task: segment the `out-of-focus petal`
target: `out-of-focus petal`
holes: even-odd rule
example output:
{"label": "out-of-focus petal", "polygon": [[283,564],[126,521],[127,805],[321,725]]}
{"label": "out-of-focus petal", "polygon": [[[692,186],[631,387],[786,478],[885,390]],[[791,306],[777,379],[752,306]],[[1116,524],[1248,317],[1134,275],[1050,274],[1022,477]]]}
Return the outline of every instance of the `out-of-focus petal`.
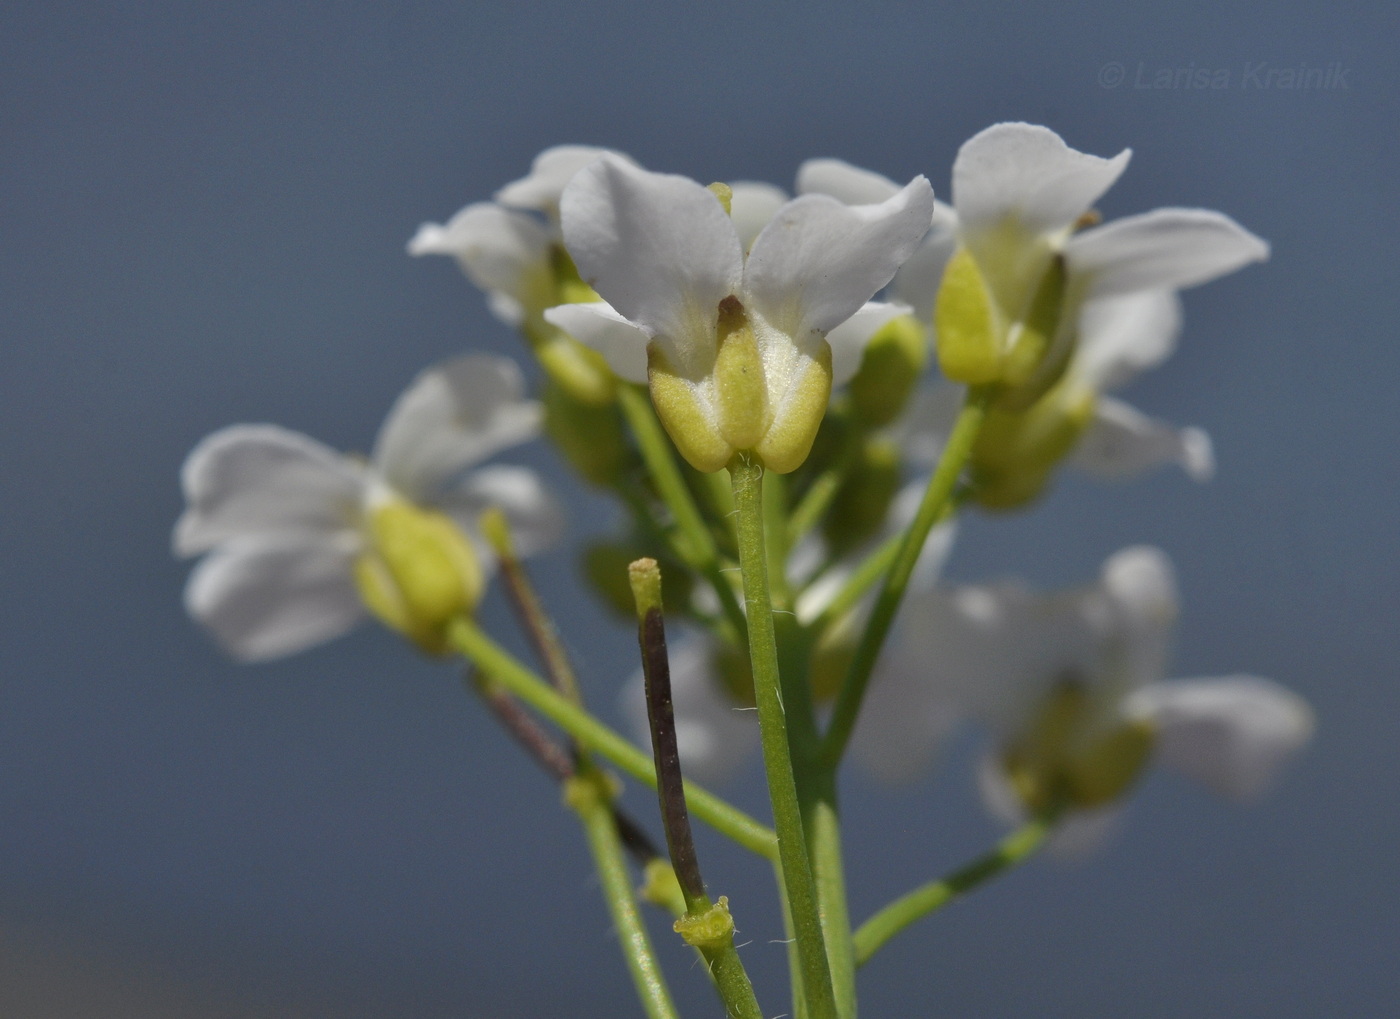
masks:
{"label": "out-of-focus petal", "polygon": [[[498,508],[507,518],[517,553],[522,556],[531,555],[558,542],[565,528],[565,511],[535,471],[524,467],[508,465],[490,465],[471,472],[456,488],[438,499],[436,506],[454,518],[467,533],[476,534],[479,515],[489,508]],[[479,550],[486,556],[486,546],[478,542]]]}
{"label": "out-of-focus petal", "polygon": [[1263,793],[1284,763],[1308,743],[1315,727],[1313,711],[1303,699],[1268,679],[1244,675],[1215,679],[1176,680],[1154,684],[1136,693],[1129,708],[1156,723],[1158,756],[1165,763],[1223,795],[1237,799],[1249,799]]}
{"label": "out-of-focus petal", "polygon": [[492,312],[508,324],[518,325],[523,318],[525,309],[535,298],[534,292],[546,285],[548,248],[551,242],[548,230],[535,217],[490,203],[476,203],[463,208],[444,225],[424,223],[407,245],[408,254],[415,256],[434,254],[449,255],[456,258],[471,282],[487,293]]}
{"label": "out-of-focus petal", "polygon": [[606,302],[558,305],[545,311],[544,316],[546,320],[600,353],[618,376],[631,382],[645,384],[648,379],[647,345],[651,339],[645,331],[622,316]]}
{"label": "out-of-focus petal", "polygon": [[354,626],[365,614],[352,577],[352,564],[358,548],[353,540],[306,536],[279,536],[230,540],[201,560],[192,571],[184,594],[188,613],[205,625],[230,654],[245,662],[263,661],[289,655],[337,637]]}
{"label": "out-of-focus petal", "polygon": [[[758,746],[759,736],[756,711],[742,709],[726,697],[712,671],[709,647],[703,639],[683,639],[670,645],[670,672],[679,756],[686,775],[699,781],[719,783],[733,775]],[[622,708],[642,746],[651,745],[643,676],[639,670],[628,680],[621,697]]]}
{"label": "out-of-focus petal", "polygon": [[1141,372],[1162,363],[1174,351],[1182,320],[1180,300],[1173,290],[1153,290],[1091,300],[1081,308],[1078,325],[1078,338],[1071,369],[1076,376],[1098,392],[1115,389],[1125,385]]}
{"label": "out-of-focus petal", "polygon": [[898,194],[901,189],[897,183],[882,175],[835,158],[818,158],[805,161],[800,167],[797,176],[797,189],[799,194],[825,194],[849,205],[879,204]]}
{"label": "out-of-focus petal", "polygon": [[524,381],[518,366],[509,359],[474,352],[442,363],[423,372],[398,399],[380,431],[372,458],[381,475],[400,493],[416,502],[430,503],[468,467],[505,448],[527,441],[539,433],[541,410],[537,403],[523,398]]}
{"label": "out-of-focus petal", "polygon": [[851,740],[851,751],[863,767],[879,780],[892,783],[909,782],[931,768],[946,740],[961,718],[959,710],[951,702],[939,698],[936,691],[923,682],[916,662],[899,660],[900,647],[891,651],[888,668],[883,665],[877,668]]}
{"label": "out-of-focus petal", "polygon": [[177,555],[195,555],[233,537],[284,532],[316,532],[327,534],[357,526],[365,483],[364,470],[349,459],[307,436],[273,425],[234,425],[213,433],[196,445],[182,466],[181,481],[188,507],[176,525],[173,543]]}
{"label": "out-of-focus petal", "polygon": [[731,183],[732,196],[730,206],[730,215],[743,250],[747,251],[759,234],[780,208],[791,199],[784,190],[768,183],[743,181]]}
{"label": "out-of-focus petal", "polygon": [[878,205],[848,206],[826,195],[805,195],[784,206],[754,242],[744,270],[745,291],[763,319],[803,345],[849,318],[889,280],[927,232],[932,214],[932,190],[926,179],[918,176],[892,198]]}
{"label": "out-of-focus petal", "polygon": [[962,230],[973,234],[997,228],[1008,218],[1030,234],[1053,234],[1068,228],[1116,181],[1126,167],[1131,153],[1126,149],[1110,160],[1082,153],[1069,148],[1060,137],[1048,128],[1022,123],[1003,123],[987,128],[962,145],[952,171],[952,196]]}
{"label": "out-of-focus petal", "polygon": [[579,172],[565,190],[560,206],[565,243],[583,279],[617,311],[652,334],[677,344],[672,353],[682,358],[690,344],[713,341],[720,300],[738,291],[743,271],[743,254],[734,226],[714,194],[686,177],[646,172],[608,155]]}
{"label": "out-of-focus petal", "polygon": [[891,282],[888,293],[891,298],[909,304],[918,318],[927,325],[931,325],[934,305],[947,263],[957,248],[957,217],[951,207],[935,200],[933,222],[929,232],[914,253],[902,264]]}
{"label": "out-of-focus petal", "polygon": [[874,334],[892,319],[910,313],[911,309],[902,303],[869,301],[864,304],[852,316],[829,331],[826,336],[832,352],[832,384],[838,386],[849,381],[859,369],[867,345]]}
{"label": "out-of-focus petal", "polygon": [[495,199],[502,204],[518,208],[536,210],[557,219],[560,198],[564,189],[575,174],[604,155],[635,165],[625,154],[601,147],[565,144],[543,150],[533,161],[530,174],[506,185],[496,192]]}
{"label": "out-of-focus petal", "polygon": [[1214,460],[1212,444],[1206,431],[1192,427],[1179,429],[1165,422],[1146,416],[1122,401],[1102,396],[1096,403],[1094,419],[1074,450],[1070,461],[1078,468],[1096,477],[1107,480],[1123,480],[1139,476],[1163,464],[1173,463],[1182,467],[1193,480],[1204,482],[1214,475]]}
{"label": "out-of-focus petal", "polygon": [[1143,290],[1181,289],[1207,282],[1269,256],[1269,245],[1220,212],[1199,209],[1167,208],[1116,220],[1073,236],[1064,249],[1069,272],[1089,279],[1087,297],[1092,298]]}

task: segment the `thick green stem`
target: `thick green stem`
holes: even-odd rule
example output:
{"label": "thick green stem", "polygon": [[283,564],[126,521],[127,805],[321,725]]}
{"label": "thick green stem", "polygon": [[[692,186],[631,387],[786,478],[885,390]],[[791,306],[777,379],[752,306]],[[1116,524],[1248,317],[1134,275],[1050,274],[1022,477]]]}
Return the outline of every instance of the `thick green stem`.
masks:
{"label": "thick green stem", "polygon": [[842,686],[822,749],[822,760],[830,769],[839,765],[854,728],[868,683],[929,533],[944,513],[982,424],[990,394],[986,387],[969,389],[963,406],[929,482],[913,522],[904,535],[894,562],[887,575]]}
{"label": "thick green stem", "polygon": [[[572,736],[582,746],[602,756],[633,777],[655,790],[656,777],[651,756],[568,700],[492,640],[471,619],[459,618],[450,625],[447,636],[454,647],[504,688]],[[777,857],[777,840],[774,832],[718,797],[688,781],[684,784],[689,812],[753,853],[772,859]]]}
{"label": "thick green stem", "polygon": [[747,613],[751,663],[765,767],[781,864],[801,965],[806,1003],[812,1019],[838,1019],[812,871],[810,867],[784,707],[767,571],[762,500],[763,466],[739,456],[729,465],[738,521],[737,534]]}
{"label": "thick green stem", "polygon": [[883,908],[863,924],[853,935],[857,965],[863,965],[889,940],[912,923],[932,913],[955,899],[1025,860],[1039,848],[1056,823],[1057,814],[1050,813],[1033,820],[1010,835],[989,852],[975,859],[943,878],[923,885]]}
{"label": "thick green stem", "polygon": [[669,440],[656,417],[645,392],[637,387],[622,383],[618,390],[619,403],[637,442],[651,478],[673,516],[682,540],[676,543],[675,551],[693,569],[705,576],[715,592],[738,638],[742,640],[745,630],[745,617],[732,585],[725,575],[717,546],[681,474]]}
{"label": "thick green stem", "polygon": [[597,771],[568,780],[566,797],[582,821],[615,929],[637,991],[649,1019],[678,1019],[678,1014],[671,999],[644,924],[639,912],[614,819],[604,777]]}

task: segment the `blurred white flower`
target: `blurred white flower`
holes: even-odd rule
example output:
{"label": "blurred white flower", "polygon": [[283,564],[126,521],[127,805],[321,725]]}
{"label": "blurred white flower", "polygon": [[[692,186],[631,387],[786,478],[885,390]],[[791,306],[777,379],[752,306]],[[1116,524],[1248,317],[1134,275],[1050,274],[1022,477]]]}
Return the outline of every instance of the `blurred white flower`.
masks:
{"label": "blurred white flower", "polygon": [[494,201],[471,203],[459,211],[445,224],[423,223],[407,245],[408,254],[415,256],[434,254],[455,257],[467,277],[486,294],[491,311],[507,324],[519,328],[538,318],[545,308],[564,300],[590,299],[577,291],[577,279],[564,255],[558,225],[560,195],[573,174],[606,153],[625,161],[627,156],[594,146],[560,145],[541,152],[533,162],[530,174],[499,189]]}
{"label": "blurred white flower", "polygon": [[880,205],[848,207],[826,196],[808,195],[780,206],[746,249],[745,239],[759,216],[750,216],[741,200],[741,220],[732,219],[717,193],[681,176],[650,173],[606,155],[575,175],[559,204],[566,245],[583,278],[607,302],[566,305],[548,311],[547,320],[600,350],[623,379],[649,382],[660,417],[685,458],[700,471],[717,471],[738,451],[754,452],[771,470],[789,472],[805,459],[832,385],[831,351],[826,335],[854,315],[887,282],[929,228],[932,191],[921,176]]}
{"label": "blurred white flower", "polygon": [[341,454],[304,435],[273,425],[233,425],[207,436],[186,458],[181,477],[187,507],[174,529],[174,550],[181,557],[204,555],[191,574],[184,596],[189,613],[205,625],[231,655],[245,661],[269,660],[305,649],[345,633],[365,616],[366,573],[387,520],[399,540],[412,528],[411,539],[443,548],[459,576],[449,577],[471,601],[481,585],[481,553],[452,535],[475,535],[477,515],[490,505],[501,508],[511,522],[522,553],[537,550],[556,539],[562,529],[562,513],[532,470],[500,465],[468,470],[498,451],[536,436],[539,425],[539,405],[523,398],[524,384],[517,365],[506,359],[472,353],[427,370],[399,397],[380,431],[370,461]]}
{"label": "blurred white flower", "polygon": [[1171,567],[1159,550],[1132,546],[1107,559],[1098,582],[1083,589],[1041,595],[1014,583],[928,591],[910,597],[897,643],[880,669],[874,690],[886,688],[883,704],[900,706],[884,713],[875,705],[857,734],[856,749],[877,771],[893,778],[907,776],[931,759],[954,718],[976,720],[991,730],[996,744],[983,769],[982,789],[991,810],[1010,819],[1059,803],[1099,820],[1135,782],[1148,759],[1152,757],[1227,796],[1244,800],[1261,794],[1284,762],[1310,740],[1313,712],[1301,698],[1269,680],[1241,675],[1213,679],[1165,680],[1169,637],[1178,609]]}

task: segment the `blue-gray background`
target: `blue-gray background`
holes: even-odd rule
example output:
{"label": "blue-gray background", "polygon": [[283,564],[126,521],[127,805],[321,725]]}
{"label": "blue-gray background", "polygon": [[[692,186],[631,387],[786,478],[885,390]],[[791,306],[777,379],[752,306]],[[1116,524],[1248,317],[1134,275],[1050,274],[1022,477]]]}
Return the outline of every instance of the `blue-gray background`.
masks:
{"label": "blue-gray background", "polygon": [[[1258,671],[1302,691],[1319,711],[1319,738],[1264,804],[1239,810],[1165,775],[1146,782],[1109,850],[1074,868],[1039,862],[895,942],[861,977],[866,1015],[1388,1016],[1395,1009],[1397,883],[1397,471],[1397,20],[1393,4],[1352,5],[1121,5],[488,4],[9,4],[0,15],[0,585],[0,980],[9,1015],[135,1014],[270,1016],[634,1015],[635,1009],[575,824],[441,665],[425,663],[376,628],[282,663],[248,669],[225,661],[179,608],[186,568],[167,551],[181,458],[200,436],[231,421],[277,421],[346,449],[365,448],[397,391],[428,362],[471,346],[517,350],[448,260],[410,261],[402,246],[422,219],[440,219],[523,173],[537,150],[564,140],[614,145],[656,170],[787,183],[802,158],[837,155],[900,179],[926,172],[942,196],[958,144],[1005,118],[1046,123],[1088,153],[1135,149],[1131,168],[1101,205],[1109,217],[1168,204],[1223,209],[1274,244],[1273,261],[1187,295],[1188,325],[1179,354],[1128,394],[1144,410],[1212,431],[1221,476],[1202,487],[1171,471],[1120,489],[1067,479],[1034,514],[967,525],[951,573],[966,580],[1017,572],[1045,585],[1082,582],[1121,544],[1160,543],[1177,562],[1184,599],[1176,675]],[[891,792],[853,775],[846,785],[856,916],[977,850],[996,832],[976,809],[963,753],[943,775]],[[565,549],[537,567],[605,714],[631,661],[630,635],[589,606]],[[751,964],[779,1012],[781,959],[763,867],[709,839],[701,845],[711,886],[733,896]],[[1303,92],[1246,88],[1246,66],[1344,69],[1341,88]],[[1229,72],[1226,89],[1138,89],[1162,68]],[[679,996],[699,1015],[716,1011],[703,980],[680,951],[668,951]],[[605,506],[589,500],[573,519],[575,538],[606,525]],[[760,810],[755,768],[730,791]]]}

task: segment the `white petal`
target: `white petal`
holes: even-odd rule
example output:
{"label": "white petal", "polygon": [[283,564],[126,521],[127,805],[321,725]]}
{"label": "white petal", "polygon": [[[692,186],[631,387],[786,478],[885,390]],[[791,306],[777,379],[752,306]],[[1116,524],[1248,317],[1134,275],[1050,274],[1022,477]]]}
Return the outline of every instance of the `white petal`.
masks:
{"label": "white petal", "polygon": [[461,210],[445,225],[423,224],[408,245],[409,255],[441,254],[455,257],[470,280],[490,296],[493,313],[511,325],[518,325],[535,292],[545,284],[542,275],[548,272],[547,258],[551,239],[544,225],[531,216],[490,203],[475,203]]}
{"label": "white petal", "polygon": [[832,367],[833,385],[838,386],[847,383],[858,371],[869,340],[881,328],[896,317],[911,313],[910,307],[901,303],[871,301],[866,303],[849,318],[829,331],[827,337],[832,353]]}
{"label": "white petal", "polygon": [[878,668],[852,737],[851,751],[861,765],[875,777],[885,782],[901,783],[910,781],[929,771],[961,716],[953,704],[936,696],[936,691],[923,682],[916,663],[899,661],[897,649],[887,664]]}
{"label": "white petal", "polygon": [[758,235],[780,208],[790,200],[786,192],[776,186],[761,182],[735,182],[730,185],[732,192],[730,216],[744,250],[748,250]]}
{"label": "white petal", "polygon": [[1095,408],[1095,417],[1071,455],[1074,465],[1087,473],[1106,480],[1121,480],[1136,477],[1162,464],[1173,463],[1180,465],[1192,479],[1201,482],[1209,480],[1214,474],[1213,446],[1206,432],[1195,427],[1180,429],[1145,415],[1123,402],[1109,397],[1100,397]]}
{"label": "white petal", "polygon": [[501,188],[495,195],[496,200],[505,205],[544,212],[556,217],[562,192],[574,175],[583,168],[606,154],[628,163],[632,162],[629,157],[609,149],[591,146],[573,145],[560,145],[544,150],[533,160],[530,174]]}
{"label": "white petal", "polygon": [[1126,167],[1131,153],[1126,149],[1110,160],[1071,150],[1056,133],[1044,127],[1020,123],[1002,123],[985,129],[962,146],[953,166],[952,195],[962,229],[969,234],[994,229],[1009,217],[1030,234],[1051,234],[1068,228],[1114,183]]}
{"label": "white petal", "polygon": [[1140,372],[1161,363],[1174,351],[1182,320],[1180,300],[1172,290],[1151,290],[1089,300],[1082,308],[1079,315],[1077,344],[1070,371],[1096,391],[1112,390],[1126,384]]}
{"label": "white petal", "polygon": [[[480,514],[490,507],[499,508],[508,520],[517,553],[522,556],[531,555],[556,543],[562,536],[565,526],[565,511],[535,471],[523,467],[508,465],[491,465],[469,473],[458,487],[438,500],[437,507],[453,516],[465,531],[475,535]],[[478,549],[485,553],[486,545],[478,540]]]}
{"label": "white petal", "polygon": [[[670,672],[679,756],[686,776],[704,782],[721,782],[735,773],[757,746],[759,738],[756,711],[739,709],[726,695],[712,671],[708,644],[704,640],[682,639],[670,647]],[[651,743],[643,676],[639,670],[629,680],[621,695],[622,708],[642,746],[649,747]]]}
{"label": "white petal", "polygon": [[1088,297],[1157,289],[1179,289],[1197,285],[1234,271],[1251,262],[1267,260],[1270,250],[1266,243],[1221,213],[1198,209],[1165,208],[1115,221],[1073,236],[1064,251],[1071,274],[1089,276]]}
{"label": "white petal", "polygon": [[878,205],[847,206],[826,195],[803,195],[784,207],[754,242],[744,272],[745,292],[763,318],[799,342],[825,333],[847,319],[886,284],[928,231],[933,205],[932,190],[925,177],[917,177],[892,198]]}
{"label": "white petal", "polygon": [[186,556],[200,553],[232,537],[282,532],[319,532],[325,534],[357,526],[366,482],[364,470],[345,456],[306,436],[274,425],[235,425],[211,434],[194,447],[182,466],[181,481],[188,507],[176,525],[173,544],[177,555]]}
{"label": "white petal", "polygon": [[848,205],[879,204],[899,193],[900,186],[885,176],[855,166],[842,160],[831,158],[819,158],[805,161],[799,169],[797,176],[797,189],[799,194],[826,194]]}
{"label": "white petal", "polygon": [[413,501],[429,503],[465,469],[505,448],[524,442],[539,434],[541,406],[523,398],[524,381],[518,366],[510,359],[475,353],[449,360],[424,371],[397,400],[380,431],[373,455],[374,464],[392,487]]}
{"label": "white petal", "polygon": [[1180,680],[1155,684],[1138,692],[1132,706],[1156,723],[1158,735],[1157,751],[1165,763],[1226,796],[1245,800],[1262,794],[1285,761],[1308,744],[1314,729],[1314,714],[1303,699],[1270,680],[1245,675],[1216,679]]}
{"label": "white petal", "polygon": [[720,300],[737,292],[742,277],[743,255],[734,226],[713,193],[686,177],[645,172],[612,157],[605,157],[578,173],[565,191],[561,205],[564,239],[583,279],[622,315],[646,329],[654,337],[661,336],[677,344],[674,353],[682,359],[692,344],[712,344]]}
{"label": "white petal", "polygon": [[892,281],[888,292],[891,297],[909,304],[918,318],[927,325],[931,325],[935,301],[947,263],[957,248],[957,218],[951,207],[935,201],[933,224],[928,234],[910,257],[900,267]]}
{"label": "white petal", "polygon": [[646,332],[622,316],[606,302],[558,305],[545,311],[544,318],[581,342],[600,352],[616,374],[630,382],[645,384],[648,379],[647,345],[651,339]]}
{"label": "white petal", "polygon": [[314,537],[278,536],[234,539],[198,562],[185,589],[185,605],[190,614],[208,627],[228,653],[246,662],[269,660],[307,649],[346,632],[365,615],[351,574],[356,542]]}

